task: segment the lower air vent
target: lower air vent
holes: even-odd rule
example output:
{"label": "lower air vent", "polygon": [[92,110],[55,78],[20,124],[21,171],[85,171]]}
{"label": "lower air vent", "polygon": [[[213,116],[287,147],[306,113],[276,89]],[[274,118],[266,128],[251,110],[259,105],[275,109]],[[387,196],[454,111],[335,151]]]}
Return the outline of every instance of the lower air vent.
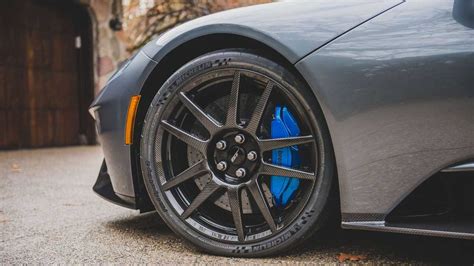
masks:
{"label": "lower air vent", "polygon": [[467,171],[456,171],[446,172],[444,171],[433,176],[424,182],[401,202],[389,215],[385,221],[395,221],[445,219],[455,220],[461,217],[474,217],[474,176],[473,172]]}

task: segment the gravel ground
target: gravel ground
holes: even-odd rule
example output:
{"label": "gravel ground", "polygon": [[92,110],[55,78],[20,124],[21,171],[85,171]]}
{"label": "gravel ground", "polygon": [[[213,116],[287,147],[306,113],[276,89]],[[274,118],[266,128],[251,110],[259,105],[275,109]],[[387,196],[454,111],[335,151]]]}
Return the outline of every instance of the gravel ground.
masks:
{"label": "gravel ground", "polygon": [[474,248],[471,242],[460,240],[412,236],[369,232],[340,230],[323,239],[313,239],[304,247],[286,256],[272,258],[252,259],[226,258],[206,255],[187,245],[163,224],[156,213],[143,214],[116,206],[101,199],[92,192],[91,188],[96,178],[102,159],[100,147],[72,147],[66,148],[0,152],[0,231],[1,235],[0,256],[0,264],[39,263],[173,263],[240,263],[244,264],[281,263],[287,264],[306,263],[337,263],[339,253],[366,256],[361,262],[372,263],[406,263],[439,264],[453,263],[474,264]]}

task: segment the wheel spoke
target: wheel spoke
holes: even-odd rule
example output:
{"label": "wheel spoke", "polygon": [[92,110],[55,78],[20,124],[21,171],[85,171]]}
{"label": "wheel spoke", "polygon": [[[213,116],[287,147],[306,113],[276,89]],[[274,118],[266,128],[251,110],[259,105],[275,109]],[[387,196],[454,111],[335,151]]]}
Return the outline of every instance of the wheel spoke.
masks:
{"label": "wheel spoke", "polygon": [[185,219],[187,218],[201,205],[212,195],[220,188],[218,184],[217,184],[211,180],[205,186],[202,190],[196,197],[185,211],[181,214],[181,218]]}
{"label": "wheel spoke", "polygon": [[262,117],[266,108],[270,95],[275,84],[271,81],[269,81],[257,104],[255,109],[249,122],[247,128],[248,131],[252,133],[256,133],[259,125],[260,125]]}
{"label": "wheel spoke", "polygon": [[195,104],[186,96],[184,92],[180,92],[179,97],[181,101],[189,110],[204,127],[208,130],[210,134],[214,134],[221,126],[219,123],[210,116],[205,113],[200,107]]}
{"label": "wheel spoke", "polygon": [[269,139],[259,140],[260,148],[263,151],[267,151],[280,148],[297,145],[303,144],[310,143],[314,142],[314,139],[312,135],[307,136],[290,137],[286,138]]}
{"label": "wheel spoke", "polygon": [[307,172],[281,166],[262,162],[261,168],[259,174],[264,175],[274,175],[279,176],[292,177],[302,179],[310,180],[314,181],[316,179],[315,174],[316,173],[311,172]]}
{"label": "wheel spoke", "polygon": [[264,196],[264,194],[262,190],[258,184],[257,181],[251,183],[247,186],[254,200],[263,216],[265,220],[269,226],[272,232],[276,232],[276,224],[270,211],[269,205]]}
{"label": "wheel spoke", "polygon": [[200,176],[208,172],[208,170],[204,161],[205,160],[202,160],[188,168],[176,176],[167,181],[166,183],[162,185],[163,189],[165,191],[170,189],[182,183],[191,178]]}
{"label": "wheel spoke", "polygon": [[238,124],[237,120],[239,119],[238,116],[238,106],[239,98],[240,76],[240,72],[236,71],[234,75],[231,91],[229,98],[228,104],[228,108],[226,122],[226,126],[229,127],[236,127]]}
{"label": "wheel spoke", "polygon": [[170,124],[166,121],[161,121],[161,125],[162,125],[164,129],[182,141],[196,149],[202,153],[205,154],[207,141],[198,138]]}
{"label": "wheel spoke", "polygon": [[245,238],[242,221],[242,212],[240,198],[240,190],[237,188],[229,188],[227,192],[229,201],[229,205],[230,205],[234,222],[237,232],[239,241],[243,242]]}

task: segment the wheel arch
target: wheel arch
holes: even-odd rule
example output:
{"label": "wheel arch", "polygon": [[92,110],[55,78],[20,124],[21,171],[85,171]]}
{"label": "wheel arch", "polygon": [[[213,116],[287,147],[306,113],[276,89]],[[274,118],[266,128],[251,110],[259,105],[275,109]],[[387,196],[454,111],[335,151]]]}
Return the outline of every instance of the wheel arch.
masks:
{"label": "wheel arch", "polygon": [[[311,91],[319,104],[319,101],[314,89],[310,87],[308,82],[292,62],[292,55],[288,53],[288,49],[281,49],[281,45],[268,43],[268,38],[264,38],[265,42],[255,38],[233,33],[213,33],[204,35],[185,41],[171,49],[165,46],[161,49],[167,50],[165,55],[161,57],[152,71],[146,80],[140,92],[141,100],[137,112],[134,129],[134,139],[131,148],[131,164],[135,188],[135,193],[138,207],[142,212],[155,210],[149,198],[143,182],[143,177],[140,166],[140,141],[142,133],[142,127],[148,108],[156,93],[169,77],[181,67],[196,58],[204,54],[220,50],[231,49],[246,49],[257,53],[282,65],[296,75]],[[337,176],[337,169],[334,169],[335,173],[336,183],[338,183]],[[151,59],[156,60],[156,57]],[[327,126],[326,120],[324,123]]]}

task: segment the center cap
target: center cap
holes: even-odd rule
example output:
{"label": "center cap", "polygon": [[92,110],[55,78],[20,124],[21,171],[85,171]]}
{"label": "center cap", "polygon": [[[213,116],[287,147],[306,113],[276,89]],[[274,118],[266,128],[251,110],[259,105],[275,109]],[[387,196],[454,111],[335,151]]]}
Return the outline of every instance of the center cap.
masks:
{"label": "center cap", "polygon": [[244,163],[246,158],[246,153],[244,149],[238,146],[235,146],[231,148],[229,153],[228,160],[234,165],[238,166]]}
{"label": "center cap", "polygon": [[210,142],[208,152],[208,156],[209,164],[215,176],[226,183],[236,184],[246,182],[254,176],[255,172],[259,167],[261,161],[258,155],[260,151],[259,146],[256,140],[252,135],[240,130],[226,130],[217,133]]}

